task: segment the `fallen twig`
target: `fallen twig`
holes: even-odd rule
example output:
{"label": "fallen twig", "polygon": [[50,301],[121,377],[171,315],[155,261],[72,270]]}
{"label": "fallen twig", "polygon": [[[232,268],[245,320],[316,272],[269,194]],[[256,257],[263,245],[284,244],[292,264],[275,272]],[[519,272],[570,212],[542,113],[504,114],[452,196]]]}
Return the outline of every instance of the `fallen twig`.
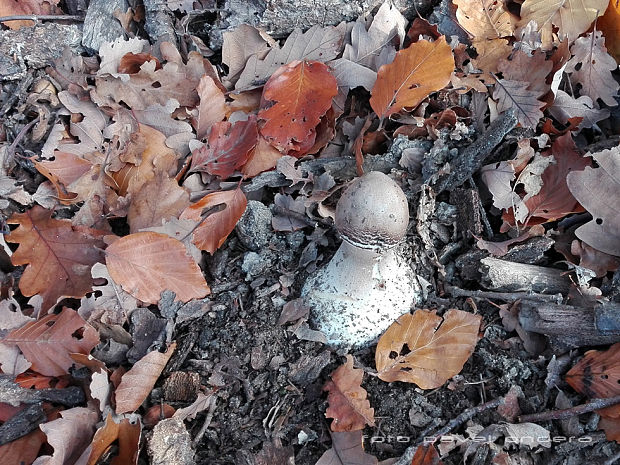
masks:
{"label": "fallen twig", "polygon": [[541,300],[556,303],[561,303],[564,297],[560,294],[545,294],[526,292],[494,292],[490,291],[468,290],[462,289],[454,286],[446,285],[445,289],[447,293],[454,297],[469,297],[476,298],[495,299],[505,301],[528,300]]}
{"label": "fallen twig", "polygon": [[531,422],[567,419],[584,413],[588,413],[615,405],[620,403],[620,395],[608,398],[599,398],[593,399],[586,403],[569,408],[549,411],[538,413],[519,416],[519,422]]}
{"label": "fallen twig", "polygon": [[[495,408],[502,404],[504,401],[504,397],[500,397],[466,410],[450,421],[443,427],[431,434],[430,437],[436,438],[440,438],[461,425],[475,416],[487,410]],[[393,465],[409,465],[411,462],[418,446],[424,442],[429,436],[425,435],[420,435],[412,446],[408,447],[398,461]]]}
{"label": "fallen twig", "polygon": [[0,17],[0,23],[4,22],[13,21],[17,21],[30,20],[35,22],[40,21],[68,20],[71,21],[84,22],[84,16],[74,15],[12,15]]}

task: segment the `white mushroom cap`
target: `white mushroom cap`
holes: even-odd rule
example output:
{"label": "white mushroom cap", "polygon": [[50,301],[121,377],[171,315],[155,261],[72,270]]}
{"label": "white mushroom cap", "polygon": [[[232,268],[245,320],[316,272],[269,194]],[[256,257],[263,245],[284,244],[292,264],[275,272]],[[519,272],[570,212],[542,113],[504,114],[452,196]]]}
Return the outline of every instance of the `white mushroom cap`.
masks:
{"label": "white mushroom cap", "polygon": [[408,200],[402,190],[389,176],[377,171],[372,171],[356,179],[349,185],[337,204],[335,220],[335,224],[343,239],[354,245],[363,248],[380,250],[392,247],[402,240],[405,235],[409,220]]}

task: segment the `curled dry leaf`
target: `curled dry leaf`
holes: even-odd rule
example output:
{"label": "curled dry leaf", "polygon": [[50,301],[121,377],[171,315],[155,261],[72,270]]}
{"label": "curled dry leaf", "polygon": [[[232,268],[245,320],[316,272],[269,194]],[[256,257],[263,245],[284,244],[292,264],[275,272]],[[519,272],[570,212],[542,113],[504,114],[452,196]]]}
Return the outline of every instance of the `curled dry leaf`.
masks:
{"label": "curled dry leaf", "polygon": [[68,369],[73,365],[73,361],[69,354],[74,353],[88,354],[99,342],[99,337],[97,331],[79,316],[75,310],[64,308],[60,314],[47,315],[40,319],[26,324],[20,328],[13,331],[2,341],[7,344],[16,344],[23,353],[26,358],[32,364],[31,369],[45,376],[60,376],[68,373]]}
{"label": "curled dry leaf", "polygon": [[118,441],[118,453],[110,463],[113,465],[129,465],[137,463],[138,453],[140,449],[139,443],[141,435],[141,424],[138,420],[132,423],[128,418],[119,419],[118,423],[114,420],[112,414],[107,415],[104,425],[97,430],[93,438],[91,451],[86,465],[94,465],[98,463],[102,455],[107,451],[114,442]]}
{"label": "curled dry leaf", "polygon": [[319,459],[315,465],[377,465],[378,461],[376,457],[364,452],[362,438],[362,430],[346,432],[331,432],[332,444],[332,448],[328,449]]}
{"label": "curled dry leaf", "polygon": [[158,303],[161,297],[161,292],[168,290],[175,292],[177,299],[186,302],[192,299],[205,297],[210,291],[208,286],[196,262],[188,256],[185,248],[181,242],[166,235],[154,232],[138,232],[115,240],[106,250],[106,262],[110,276],[116,283],[121,285],[123,289],[141,301],[154,304]]}
{"label": "curled dry leaf", "polygon": [[[212,254],[221,246],[232,231],[246,209],[247,203],[247,199],[239,187],[237,190],[217,192],[209,194],[199,201],[191,205],[183,211],[180,217],[181,220],[186,219],[193,220],[200,223],[194,231],[192,241],[199,249],[204,250]],[[209,213],[217,207],[223,205],[223,209]],[[203,212],[209,215],[205,219]]]}
{"label": "curled dry leaf", "polygon": [[418,447],[412,459],[411,465],[443,465],[444,462],[441,461],[438,452],[432,444],[425,444]]}
{"label": "curled dry leaf", "polygon": [[598,29],[602,31],[605,38],[605,44],[609,54],[614,57],[617,63],[620,64],[620,2],[613,0],[609,0],[609,5],[604,15],[599,20],[597,24]]}
{"label": "curled dry leaf", "polygon": [[116,406],[116,413],[120,414],[132,412],[138,409],[150,393],[164,368],[176,348],[176,344],[174,341],[168,348],[165,353],[154,351],[150,352],[134,364],[132,368],[122,376],[121,381],[115,392]]}
{"label": "curled dry leaf", "polygon": [[333,419],[330,429],[335,432],[362,430],[366,424],[374,427],[374,411],[366,397],[368,393],[361,386],[363,375],[363,369],[353,369],[353,357],[348,354],[346,363],[338,368],[330,375],[331,380],[326,383],[323,390],[329,392],[328,397],[329,406],[326,411],[325,416]]}
{"label": "curled dry leaf", "polygon": [[283,157],[283,154],[270,144],[261,136],[259,136],[257,143],[253,150],[250,153],[247,162],[240,169],[246,178],[251,178],[259,174],[264,171],[270,170],[276,167],[278,160]]}
{"label": "curled dry leaf", "polygon": [[615,148],[601,151],[592,155],[598,166],[597,168],[585,167],[583,171],[575,170],[567,175],[566,181],[568,188],[577,201],[592,214],[593,219],[576,230],[577,237],[592,247],[608,254],[620,256],[620,214],[618,210],[618,200],[620,196],[620,146]]}
{"label": "curled dry leaf", "polygon": [[103,232],[80,226],[73,226],[69,220],[52,219],[52,211],[36,206],[22,214],[15,214],[7,222],[11,224],[21,225],[6,237],[7,242],[15,242],[21,244],[10,259],[14,265],[28,265],[19,281],[19,288],[25,296],[41,295],[43,299],[42,309],[47,310],[53,306],[60,297],[68,297],[81,298],[92,289],[91,267],[96,263],[103,260],[102,249],[104,245],[102,237]]}
{"label": "curled dry leaf", "polygon": [[[56,6],[60,0],[50,0],[44,2],[40,0],[24,0],[16,1],[11,0],[0,2],[0,17],[20,15],[40,15],[57,14],[61,13],[60,9]],[[34,21],[26,20],[16,20],[14,21],[6,21],[2,23],[12,29],[18,29],[22,27],[32,26]]]}
{"label": "curled dry leaf", "polygon": [[238,121],[233,124],[227,121],[218,122],[213,125],[210,132],[207,144],[193,151],[191,171],[204,171],[225,179],[231,176],[236,169],[244,165],[248,160],[258,141],[258,131],[256,118],[252,116],[246,121]]}
{"label": "curled dry leaf", "polygon": [[260,125],[260,134],[281,152],[301,156],[311,149],[314,144],[316,136],[316,128],[321,118],[332,107],[332,98],[336,96],[338,92],[337,81],[329,71],[326,65],[317,61],[295,61],[279,68],[265,84],[263,92],[263,107],[258,114],[258,118],[263,121]]}
{"label": "curled dry leaf", "polygon": [[393,62],[383,66],[379,69],[376,81],[371,93],[370,104],[375,113],[382,119],[400,111],[404,108],[414,108],[432,92],[442,89],[450,82],[450,76],[454,69],[454,59],[450,47],[443,36],[435,42],[429,42],[425,40],[418,41],[407,48],[398,52]]}
{"label": "curled dry leaf", "polygon": [[387,382],[397,381],[412,382],[424,389],[431,389],[439,387],[452,377],[460,372],[464,364],[473,352],[478,338],[478,332],[482,318],[478,315],[454,309],[447,310],[442,319],[432,311],[419,309],[413,314],[408,313],[400,317],[380,338],[376,349],[375,360],[379,378]]}
{"label": "curled dry leaf", "polygon": [[91,441],[99,416],[98,412],[82,407],[76,407],[60,412],[61,418],[46,423],[40,424],[40,429],[46,434],[49,445],[53,447],[54,451],[53,456],[41,456],[35,460],[34,465],[61,465],[73,463],[77,463],[82,454],[89,445]]}

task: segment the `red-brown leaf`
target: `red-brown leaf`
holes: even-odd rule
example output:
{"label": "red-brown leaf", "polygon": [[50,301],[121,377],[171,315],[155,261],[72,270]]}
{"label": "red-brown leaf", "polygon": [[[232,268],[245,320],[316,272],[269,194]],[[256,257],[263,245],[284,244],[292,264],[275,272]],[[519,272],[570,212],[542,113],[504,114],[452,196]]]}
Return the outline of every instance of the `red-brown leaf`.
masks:
{"label": "red-brown leaf", "polygon": [[152,390],[163,369],[170,358],[176,347],[176,343],[172,343],[164,354],[157,351],[150,352],[134,364],[130,370],[122,376],[121,382],[115,391],[116,405],[116,413],[119,414],[136,411]]}
{"label": "red-brown leaf", "polygon": [[28,265],[19,281],[19,288],[26,297],[40,294],[43,298],[42,309],[45,311],[52,307],[60,297],[69,297],[80,298],[92,290],[92,277],[89,270],[95,263],[104,260],[101,249],[105,246],[101,238],[103,232],[80,226],[73,226],[69,220],[51,219],[52,211],[36,206],[22,214],[15,214],[8,220],[8,224],[17,224],[21,226],[6,237],[6,241],[20,243],[19,247],[11,258],[13,265]]}
{"label": "red-brown leaf", "polygon": [[[247,204],[247,200],[240,188],[235,190],[218,192],[209,194],[199,201],[191,205],[181,214],[180,219],[189,219],[202,223],[194,230],[192,242],[200,249],[207,251],[212,254],[221,246],[232,231],[246,209]],[[203,220],[203,213],[216,208],[221,205],[226,205],[222,210],[212,213]]]}
{"label": "red-brown leaf", "polygon": [[247,161],[258,140],[258,130],[255,116],[245,121],[239,121],[233,124],[226,121],[216,123],[212,126],[207,144],[193,152],[191,171],[205,171],[211,174],[216,175],[224,179],[232,175],[236,169],[244,165]]}
{"label": "red-brown leaf", "polygon": [[[258,118],[264,121],[260,128],[261,134],[275,147],[283,153],[293,152],[297,156],[302,155],[313,146],[316,135],[315,129],[321,118],[331,107],[333,97],[337,95],[338,90],[337,81],[324,64],[316,61],[295,61],[279,68],[265,84],[263,92],[263,108],[259,111]],[[274,102],[269,107],[267,102]]]}
{"label": "red-brown leaf", "polygon": [[72,353],[88,354],[99,342],[99,337],[97,331],[72,309],[64,308],[60,314],[47,315],[40,319],[26,324],[22,327],[11,332],[2,342],[9,344],[16,344],[23,353],[27,360],[32,363],[31,369],[45,376],[60,376],[67,373],[74,362],[70,355]]}

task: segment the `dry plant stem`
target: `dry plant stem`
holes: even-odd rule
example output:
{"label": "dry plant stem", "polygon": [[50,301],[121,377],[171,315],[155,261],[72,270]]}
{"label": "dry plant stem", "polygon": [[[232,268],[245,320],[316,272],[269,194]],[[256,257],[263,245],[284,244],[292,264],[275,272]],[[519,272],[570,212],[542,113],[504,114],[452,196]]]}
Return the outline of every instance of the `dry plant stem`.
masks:
{"label": "dry plant stem", "polygon": [[203,424],[193,440],[193,445],[195,449],[201,440],[205,433],[207,429],[210,425],[213,417],[216,406],[216,402],[217,396],[212,396],[209,401],[209,409],[206,416],[205,420]]}
{"label": "dry plant stem", "polygon": [[552,295],[536,293],[522,292],[497,292],[473,290],[466,290],[455,286],[445,285],[445,291],[454,297],[470,297],[480,299],[495,299],[509,302],[519,300],[541,300],[556,303],[560,303],[564,300],[561,294],[556,294]]}
{"label": "dry plant stem", "polygon": [[[430,436],[434,438],[439,438],[444,435],[457,428],[475,416],[487,410],[496,408],[504,402],[504,398],[500,397],[466,410],[450,421],[443,427],[436,431]],[[426,435],[420,435],[412,446],[408,447],[404,453],[394,465],[409,465],[411,462],[418,446],[424,442]]]}
{"label": "dry plant stem", "polygon": [[620,403],[620,395],[608,398],[598,398],[577,406],[565,409],[555,410],[538,413],[519,416],[519,422],[534,422],[552,420],[558,420],[571,418],[578,415],[609,407]]}
{"label": "dry plant stem", "polygon": [[12,15],[8,16],[0,17],[0,23],[4,22],[20,20],[44,21],[67,20],[71,21],[84,22],[84,16],[72,15]]}

